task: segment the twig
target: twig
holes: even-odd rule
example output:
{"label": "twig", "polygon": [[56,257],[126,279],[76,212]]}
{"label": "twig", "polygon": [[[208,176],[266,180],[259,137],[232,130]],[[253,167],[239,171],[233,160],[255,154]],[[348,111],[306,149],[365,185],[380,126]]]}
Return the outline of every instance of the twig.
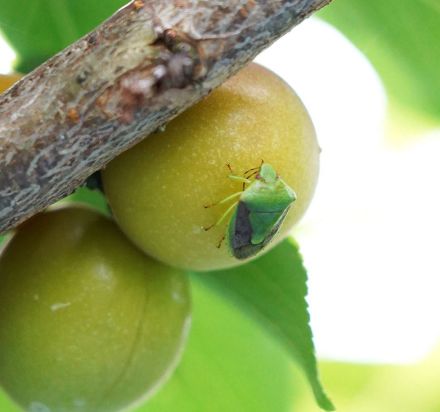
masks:
{"label": "twig", "polygon": [[119,11],[95,30],[58,54],[24,78],[16,85],[0,96],[0,232],[10,229],[28,217],[70,193],[88,177],[120,153],[133,145],[207,94],[248,62],[264,48],[306,17],[331,0],[135,0]]}

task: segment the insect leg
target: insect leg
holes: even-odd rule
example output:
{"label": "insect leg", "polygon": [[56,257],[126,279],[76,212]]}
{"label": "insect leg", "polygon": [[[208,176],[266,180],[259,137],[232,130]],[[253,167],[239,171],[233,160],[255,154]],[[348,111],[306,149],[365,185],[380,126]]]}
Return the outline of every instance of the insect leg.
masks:
{"label": "insect leg", "polygon": [[232,180],[233,180],[237,181],[242,182],[242,191],[244,191],[246,186],[246,184],[250,184],[251,182],[252,181],[248,179],[240,176],[232,175],[227,176]]}
{"label": "insect leg", "polygon": [[239,202],[237,201],[236,201],[229,207],[221,217],[216,224],[216,225],[220,225],[226,218],[232,210],[236,207]]}
{"label": "insect leg", "polygon": [[242,193],[242,191],[238,192],[237,192],[229,196],[228,196],[222,200],[218,202],[213,203],[208,205],[204,205],[204,208],[209,208],[217,205],[226,203],[230,200],[241,195]]}
{"label": "insect leg", "polygon": [[233,180],[245,183],[245,184],[249,184],[252,182],[248,179],[240,176],[232,175],[227,176],[232,180]]}
{"label": "insect leg", "polygon": [[236,180],[241,182],[250,183],[250,181],[244,177],[238,175],[234,173],[234,172],[230,164],[228,162],[226,165],[230,172],[231,173],[227,176],[233,180]]}
{"label": "insect leg", "polygon": [[226,237],[226,234],[223,234],[223,235],[219,241],[217,245],[217,247],[219,250],[221,246]]}
{"label": "insect leg", "polygon": [[251,174],[247,175],[244,176],[246,177],[244,178],[249,179],[254,176],[258,174],[260,170],[260,168],[256,168],[256,170],[253,170]]}
{"label": "insect leg", "polygon": [[207,227],[203,227],[204,230],[207,231],[211,229],[212,227],[220,225],[226,218],[228,215],[234,208],[238,203],[238,201],[236,201],[230,206],[220,218],[217,222]]}
{"label": "insect leg", "polygon": [[250,184],[251,182],[248,178],[236,175],[233,171],[231,166],[228,162],[226,165],[228,168],[230,172],[230,175],[227,176],[232,180],[238,181],[243,183],[242,190],[243,191],[245,190],[245,186],[246,184]]}

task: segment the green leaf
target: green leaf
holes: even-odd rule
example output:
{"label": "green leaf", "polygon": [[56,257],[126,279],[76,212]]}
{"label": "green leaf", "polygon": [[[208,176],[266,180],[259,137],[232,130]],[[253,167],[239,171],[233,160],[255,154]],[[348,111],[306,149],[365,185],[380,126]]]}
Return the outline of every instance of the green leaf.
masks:
{"label": "green leaf", "polygon": [[223,298],[201,283],[199,278],[192,278],[193,302],[193,324],[188,344],[181,363],[172,378],[159,393],[137,411],[142,412],[222,412],[229,411],[252,412],[287,412],[292,410],[292,403],[304,385],[301,380],[297,383],[292,380],[289,357],[278,345],[250,320]]}
{"label": "green leaf", "polygon": [[436,0],[420,0],[416,1],[408,0],[338,0],[322,10],[319,15],[342,31],[371,61],[380,74],[391,97],[408,107],[440,118],[440,78],[439,74],[440,50],[440,2]]}
{"label": "green leaf", "polygon": [[307,274],[297,247],[291,241],[285,241],[263,256],[247,264],[232,269],[206,273],[201,273],[197,275],[200,280],[230,299],[246,313],[256,320],[278,340],[283,345],[299,364],[307,376],[317,401],[321,408],[328,410],[334,410],[333,405],[326,395],[319,380],[307,305],[305,298],[307,293]]}
{"label": "green leaf", "polygon": [[128,0],[109,0],[101,1],[79,0],[0,0],[0,29],[19,56],[18,70],[25,72],[29,71],[91,30],[112,14],[119,8],[128,2]]}
{"label": "green leaf", "polygon": [[0,411],[5,412],[21,412],[22,410],[11,401],[3,392],[0,387]]}

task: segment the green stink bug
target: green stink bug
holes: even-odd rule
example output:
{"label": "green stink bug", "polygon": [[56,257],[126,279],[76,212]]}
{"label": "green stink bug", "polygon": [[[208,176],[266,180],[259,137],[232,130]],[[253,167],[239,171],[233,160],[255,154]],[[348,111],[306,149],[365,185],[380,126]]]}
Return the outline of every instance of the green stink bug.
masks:
{"label": "green stink bug", "polygon": [[218,225],[233,211],[225,236],[220,240],[219,247],[226,236],[229,248],[233,256],[239,259],[245,259],[256,254],[269,243],[278,231],[292,204],[296,199],[296,194],[277,174],[274,168],[269,164],[263,162],[259,167],[248,170],[243,177],[234,175],[231,168],[227,165],[231,172],[229,178],[243,183],[243,190],[232,195],[215,204],[204,207],[209,207],[227,202],[238,197],[238,200],[229,207],[217,223],[204,229],[208,230],[212,227]]}

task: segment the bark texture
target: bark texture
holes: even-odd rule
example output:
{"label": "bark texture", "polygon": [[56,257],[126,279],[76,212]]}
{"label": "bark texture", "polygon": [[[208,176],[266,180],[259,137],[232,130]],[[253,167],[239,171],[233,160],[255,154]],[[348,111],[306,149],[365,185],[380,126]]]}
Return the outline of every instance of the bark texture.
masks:
{"label": "bark texture", "polygon": [[128,4],[95,30],[52,58],[24,78],[0,97],[0,232],[13,228],[23,220],[70,193],[88,177],[120,153],[136,143],[207,94],[248,62],[263,49],[306,17],[331,0],[137,0]]}

